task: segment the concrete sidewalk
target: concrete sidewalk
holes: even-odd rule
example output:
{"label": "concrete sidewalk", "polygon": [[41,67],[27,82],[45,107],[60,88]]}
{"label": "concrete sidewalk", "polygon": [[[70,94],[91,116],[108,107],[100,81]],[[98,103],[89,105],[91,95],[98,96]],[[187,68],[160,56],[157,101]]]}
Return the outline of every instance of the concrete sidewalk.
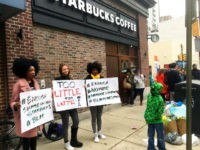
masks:
{"label": "concrete sidewalk", "polygon": [[[79,115],[80,117],[80,121],[78,135],[78,139],[84,144],[82,148],[75,148],[81,150],[143,150],[147,149],[147,145],[146,145],[145,141],[147,141],[147,126],[143,117],[146,106],[146,102],[145,100],[143,106],[139,106],[139,100],[136,100],[134,106],[121,106],[121,104],[113,105],[109,105],[104,107],[104,111],[102,119],[102,131],[107,137],[105,140],[101,139],[99,143],[94,143],[93,139],[93,135],[91,125],[91,120],[90,116],[89,111]],[[44,137],[39,138],[38,143],[38,150],[64,150],[64,144],[63,139],[55,142],[50,141]],[[178,150],[185,150],[187,145],[183,144],[178,146],[166,143],[166,149],[171,150],[175,149]],[[200,150],[200,145],[191,148],[194,150]],[[70,134],[70,129],[69,132]]]}

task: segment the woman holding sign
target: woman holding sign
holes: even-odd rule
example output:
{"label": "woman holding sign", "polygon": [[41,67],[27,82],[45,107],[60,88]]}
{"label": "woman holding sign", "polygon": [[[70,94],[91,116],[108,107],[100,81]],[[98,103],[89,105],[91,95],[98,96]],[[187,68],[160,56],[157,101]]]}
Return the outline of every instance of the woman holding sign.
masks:
{"label": "woman holding sign", "polygon": [[[63,133],[65,145],[65,148],[68,150],[74,150],[74,147],[82,147],[83,143],[79,142],[77,138],[78,127],[79,121],[77,109],[72,109],[68,110],[60,111],[63,127]],[[58,77],[54,80],[69,80],[71,79],[70,75],[70,71],[68,66],[65,64],[60,64],[59,69],[60,77]],[[68,132],[69,116],[71,116],[72,122],[73,123],[71,127],[71,142],[68,141]]]}
{"label": "woman holding sign", "polygon": [[[17,136],[22,137],[23,143],[23,150],[27,150],[31,149],[32,150],[36,150],[37,142],[37,127],[23,133],[21,131],[21,127],[20,108],[20,93],[23,92],[40,89],[39,88],[39,85],[37,81],[35,80],[35,76],[38,74],[39,70],[39,66],[38,62],[34,59],[20,58],[18,58],[14,60],[12,70],[15,75],[19,78],[13,87],[12,96],[10,103],[10,105],[13,111],[14,120],[16,129],[16,132]],[[40,128],[42,129],[42,125]]]}
{"label": "woman holding sign", "polygon": [[[91,117],[92,117],[91,119],[92,127],[94,135],[94,142],[99,142],[99,138],[105,139],[106,137],[106,136],[102,134],[101,130],[102,122],[102,118],[101,120],[103,109],[103,105],[99,106],[94,106],[90,107]],[[87,72],[90,74],[84,79],[99,79],[104,77],[100,75],[102,69],[102,65],[96,61],[92,63],[88,63],[87,66]],[[97,125],[97,130],[96,128]]]}

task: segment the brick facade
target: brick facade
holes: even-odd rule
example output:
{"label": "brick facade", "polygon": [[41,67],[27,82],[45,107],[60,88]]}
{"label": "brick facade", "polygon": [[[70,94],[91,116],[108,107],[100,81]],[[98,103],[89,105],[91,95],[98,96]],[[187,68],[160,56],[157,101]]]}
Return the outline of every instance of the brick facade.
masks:
{"label": "brick facade", "polygon": [[96,60],[102,63],[103,69],[102,73],[105,77],[106,73],[106,64],[105,60],[106,56],[105,47],[105,42],[104,40],[86,36],[70,32],[44,26],[35,25],[33,29],[34,39],[34,46],[35,56],[40,60],[40,64],[41,70],[38,77],[42,79],[45,79],[47,87],[51,87],[51,80],[55,78],[55,77],[59,75],[58,68],[60,63],[65,63],[69,65],[73,79],[84,79],[87,74],[86,67],[88,62],[94,61]]}
{"label": "brick facade", "polygon": [[5,88],[6,90],[5,81],[5,74],[6,76],[5,71],[5,40],[4,27],[4,23],[0,23],[0,113],[1,111],[0,116],[0,118],[4,118],[6,117],[5,113],[6,107],[6,95]]}
{"label": "brick facade", "polygon": [[[10,90],[9,95],[11,95],[12,87],[15,80],[14,76],[12,72],[12,63],[15,57],[16,58],[17,58],[21,56],[29,57],[33,57],[34,55],[33,40],[32,25],[33,27],[32,20],[32,15],[31,4],[31,0],[26,0],[26,11],[22,13],[17,15],[18,16],[13,17],[7,21],[6,21],[5,25],[6,41],[7,61],[8,78],[9,92]],[[23,40],[21,40],[18,38],[17,37],[17,33],[19,32],[20,28],[23,30]]]}
{"label": "brick facade", "polygon": [[138,48],[139,54],[139,63],[141,71],[147,78],[146,82],[146,86],[150,85],[149,84],[149,66],[148,49],[147,28],[147,22],[146,17],[145,17],[142,15],[138,15],[138,21],[139,29],[138,27],[139,37],[139,50]]}
{"label": "brick facade", "polygon": [[[86,69],[87,63],[96,60],[102,63],[103,67],[102,75],[106,76],[106,46],[106,41],[103,39],[96,38],[72,32],[61,30],[54,28],[37,24],[33,24],[32,17],[31,0],[26,0],[26,11],[16,16],[11,18],[5,22],[5,31],[0,31],[0,86],[0,117],[5,116],[2,110],[5,109],[5,99],[6,95],[4,82],[8,82],[8,94],[9,96],[6,101],[10,100],[13,83],[17,80],[16,79],[13,74],[11,69],[13,60],[21,56],[30,57],[35,57],[39,60],[41,69],[37,78],[39,82],[41,78],[46,80],[46,87],[51,87],[51,81],[54,77],[59,75],[58,72],[58,67],[60,63],[64,63],[68,64],[71,70],[71,74],[74,79],[83,79],[87,74]],[[138,19],[139,39],[139,44],[140,58],[139,65],[142,61],[141,71],[148,77],[148,60],[147,37],[146,39],[147,31],[147,26],[146,19],[143,15],[139,15],[135,18]],[[8,80],[5,81],[3,69],[3,57],[2,52],[4,49],[2,48],[5,43],[6,45],[6,49],[5,51],[7,55],[6,59],[7,63]],[[117,3],[114,1],[107,1],[108,4],[124,12],[133,17],[135,17],[135,12],[126,10],[123,6],[117,6]],[[18,31],[19,33],[20,27],[23,31],[23,38],[21,41],[17,36]],[[5,41],[2,45],[2,32],[5,32]],[[146,56],[143,56],[144,52],[146,52]]]}

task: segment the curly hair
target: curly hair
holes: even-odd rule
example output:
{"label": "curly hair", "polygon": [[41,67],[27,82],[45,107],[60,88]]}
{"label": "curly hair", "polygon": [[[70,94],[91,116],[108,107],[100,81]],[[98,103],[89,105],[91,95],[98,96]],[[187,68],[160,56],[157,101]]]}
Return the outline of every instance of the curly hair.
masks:
{"label": "curly hair", "polygon": [[35,75],[37,75],[40,69],[38,61],[35,59],[29,59],[22,57],[14,59],[12,70],[15,75],[20,78],[25,78],[29,68],[31,67],[29,66],[34,66],[35,70]]}
{"label": "curly hair", "polygon": [[93,69],[97,69],[98,73],[101,73],[102,69],[102,65],[97,61],[96,61],[92,63],[88,63],[87,66],[87,71],[90,75],[91,74]]}

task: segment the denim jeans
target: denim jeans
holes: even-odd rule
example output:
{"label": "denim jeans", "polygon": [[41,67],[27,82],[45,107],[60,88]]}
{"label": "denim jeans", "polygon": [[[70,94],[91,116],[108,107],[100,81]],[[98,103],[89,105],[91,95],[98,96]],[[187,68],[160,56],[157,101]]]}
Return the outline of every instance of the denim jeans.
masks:
{"label": "denim jeans", "polygon": [[148,124],[148,149],[146,150],[155,150],[154,140],[155,132],[156,130],[157,134],[157,146],[159,149],[160,150],[166,150],[165,147],[164,132],[164,128],[163,123],[158,123],[160,124]]}

